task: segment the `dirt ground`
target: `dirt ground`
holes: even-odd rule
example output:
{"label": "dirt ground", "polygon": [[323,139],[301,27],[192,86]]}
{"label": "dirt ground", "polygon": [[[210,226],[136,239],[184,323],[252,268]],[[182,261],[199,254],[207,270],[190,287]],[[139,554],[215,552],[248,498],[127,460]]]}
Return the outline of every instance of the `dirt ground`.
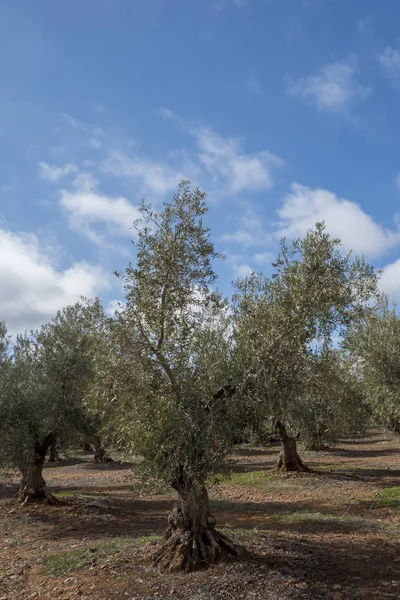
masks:
{"label": "dirt ground", "polygon": [[0,473],[0,600],[155,599],[225,600],[346,599],[400,599],[400,437],[372,429],[365,438],[340,442],[329,452],[301,452],[305,463],[313,469],[313,473],[277,476],[272,469],[279,452],[279,446],[263,449],[244,445],[237,449],[232,477],[210,487],[213,510],[220,528],[250,551],[248,557],[189,574],[165,574],[149,566],[144,559],[146,548],[156,543],[166,526],[166,517],[174,502],[173,494],[153,495],[140,487],[135,476],[137,462],[92,464],[88,454],[80,454],[72,459],[46,466],[45,475],[48,485],[61,501],[57,506],[18,506],[11,501],[18,479],[17,473]]}

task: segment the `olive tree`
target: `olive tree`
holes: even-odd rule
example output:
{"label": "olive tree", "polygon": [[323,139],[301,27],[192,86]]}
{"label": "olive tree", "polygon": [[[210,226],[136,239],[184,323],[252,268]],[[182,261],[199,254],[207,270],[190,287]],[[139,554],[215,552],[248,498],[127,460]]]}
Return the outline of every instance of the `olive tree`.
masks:
{"label": "olive tree", "polygon": [[395,432],[400,434],[400,319],[395,307],[390,306],[386,297],[382,296],[376,310],[371,310],[366,316],[355,323],[348,333],[346,340],[346,346],[353,361],[354,369],[362,385],[369,406],[377,422]]}
{"label": "olive tree", "polygon": [[89,325],[88,315],[96,304],[78,304],[62,309],[53,320],[36,331],[17,336],[8,361],[5,385],[2,389],[0,430],[2,439],[1,456],[3,462],[19,468],[22,476],[18,497],[20,501],[46,500],[51,501],[55,500],[47,490],[43,475],[43,467],[46,454],[50,446],[58,438],[67,440],[75,432],[80,429],[85,421],[82,402],[84,393],[92,373],[92,350],[94,339]]}
{"label": "olive tree", "polygon": [[[340,240],[330,238],[323,223],[317,223],[315,228],[288,246],[282,239],[280,252],[273,265],[275,270],[270,279],[254,272],[250,277],[237,282],[237,293],[235,297],[235,333],[238,365],[244,370],[247,383],[242,391],[253,404],[253,412],[256,422],[261,422],[261,416],[274,418],[283,446],[282,466],[288,470],[305,468],[297,454],[295,439],[287,434],[284,423],[309,438],[323,440],[329,412],[334,410],[339,399],[323,385],[323,372],[331,369],[330,378],[336,377],[336,389],[342,380],[334,372],[332,349],[334,336],[341,337],[351,323],[366,311],[369,301],[376,296],[377,277],[373,269],[362,259],[341,252]],[[352,399],[351,394],[343,392],[342,399]],[[325,393],[323,402],[317,401],[318,395]]]}
{"label": "olive tree", "polygon": [[104,413],[109,412],[111,421],[106,425],[113,433],[113,441],[128,450],[143,455],[148,474],[163,480],[177,492],[178,500],[168,520],[169,525],[165,540],[152,556],[158,565],[173,570],[186,570],[214,563],[226,554],[237,555],[240,549],[215,528],[215,520],[211,514],[206,484],[208,475],[220,469],[231,447],[235,432],[236,390],[229,377],[231,348],[229,316],[225,303],[213,287],[216,280],[212,262],[218,257],[202,219],[207,210],[205,193],[183,181],[170,202],[165,202],[160,213],[144,202],[140,205],[141,218],[135,224],[137,235],[135,264],[129,264],[124,273],[118,273],[125,290],[125,306],[116,316],[110,327],[110,344],[97,363],[97,373],[88,403]]}

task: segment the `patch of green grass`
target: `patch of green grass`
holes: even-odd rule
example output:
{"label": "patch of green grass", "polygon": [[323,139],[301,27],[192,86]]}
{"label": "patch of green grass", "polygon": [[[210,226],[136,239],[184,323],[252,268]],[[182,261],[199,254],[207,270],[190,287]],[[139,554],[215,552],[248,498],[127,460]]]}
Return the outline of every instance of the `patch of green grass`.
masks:
{"label": "patch of green grass", "polygon": [[52,494],[58,498],[68,498],[89,499],[93,499],[97,497],[102,497],[107,496],[107,492],[98,492],[98,491],[91,493],[82,493],[75,491],[63,491],[59,492],[55,492]]}
{"label": "patch of green grass", "polygon": [[66,552],[51,555],[44,557],[43,564],[48,574],[55,576],[64,576],[67,572],[80,569],[89,566],[95,566],[112,558],[113,559],[125,549],[134,546],[139,546],[160,539],[160,536],[142,536],[137,538],[127,539],[119,539],[89,546],[84,548],[76,549]]}
{"label": "patch of green grass", "polygon": [[398,528],[389,524],[379,522],[354,515],[325,513],[306,511],[290,511],[292,512],[275,513],[267,516],[271,519],[295,523],[298,522],[306,524],[317,523],[336,526],[349,527],[359,530],[366,531],[377,531],[388,534],[392,533],[398,535],[400,531]]}
{"label": "patch of green grass", "polygon": [[225,475],[218,475],[215,481],[220,484],[229,486],[233,485],[254,486],[262,486],[266,485],[270,481],[274,481],[277,479],[276,475],[271,474],[266,471],[246,471],[242,472],[233,472],[229,474]]}
{"label": "patch of green grass", "polygon": [[75,492],[71,491],[64,491],[60,492],[55,492],[51,493],[56,497],[59,498],[67,498],[74,497],[80,495]]}
{"label": "patch of green grass", "polygon": [[396,508],[400,507],[400,486],[396,486],[394,487],[387,488],[380,492],[377,496],[377,503],[378,507]]}

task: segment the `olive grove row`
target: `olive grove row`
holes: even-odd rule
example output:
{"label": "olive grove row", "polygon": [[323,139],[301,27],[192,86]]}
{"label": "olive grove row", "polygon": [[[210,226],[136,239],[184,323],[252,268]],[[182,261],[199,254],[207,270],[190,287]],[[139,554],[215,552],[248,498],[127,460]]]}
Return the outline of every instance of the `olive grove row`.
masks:
{"label": "olive grove row", "polygon": [[269,276],[253,272],[236,282],[232,300],[225,299],[218,291],[214,264],[223,258],[216,251],[204,221],[207,212],[206,195],[183,181],[172,199],[157,213],[146,202],[140,205],[141,218],[134,225],[136,255],[123,273],[116,273],[125,288],[125,300],[112,318],[106,314],[99,300],[85,300],[61,310],[49,324],[11,340],[4,322],[0,328],[0,465],[17,467],[22,475],[18,501],[53,501],[41,473],[47,451],[57,440],[67,446],[85,438],[96,439],[125,452],[143,456],[143,474],[163,481],[176,490],[178,496],[164,541],[154,552],[153,559],[164,568],[183,570],[215,562],[227,554],[238,555],[243,550],[218,531],[208,503],[207,482],[211,475],[222,472],[235,443],[246,438],[261,440],[276,429],[284,446],[278,466],[284,469],[307,469],[297,452],[294,433],[309,447],[318,450],[345,436],[361,433],[364,427],[373,422],[396,429],[400,422],[399,396],[400,370],[400,321],[378,288],[379,274],[360,257],[344,253],[339,240],[331,238],[322,223],[289,245],[283,240]]}

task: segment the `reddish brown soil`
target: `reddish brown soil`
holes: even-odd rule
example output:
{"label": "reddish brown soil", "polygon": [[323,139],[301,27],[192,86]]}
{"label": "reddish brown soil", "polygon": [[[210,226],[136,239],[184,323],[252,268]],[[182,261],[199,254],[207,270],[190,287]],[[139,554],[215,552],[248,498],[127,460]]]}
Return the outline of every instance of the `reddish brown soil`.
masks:
{"label": "reddish brown soil", "polygon": [[[17,482],[17,473],[0,474],[0,600],[104,599],[231,600],[329,599],[333,600],[362,599],[380,600],[400,599],[400,501],[384,502],[386,488],[400,486],[400,437],[374,430],[362,439],[341,442],[329,452],[302,452],[302,458],[314,471],[309,474],[277,476],[271,470],[279,452],[279,446],[268,449],[241,447],[236,452],[233,480],[212,487],[211,492],[214,513],[221,528],[251,551],[248,557],[195,573],[174,575],[161,573],[149,566],[144,559],[147,545],[156,543],[142,538],[162,534],[173,499],[173,495],[152,495],[131,485],[136,482],[134,463],[109,463],[98,465],[88,462],[88,455],[80,454],[76,459],[46,466],[45,475],[49,488],[59,494],[61,502],[58,506],[18,506],[11,501]],[[54,576],[48,561],[55,558],[65,571]],[[81,564],[71,564],[69,557],[81,552],[85,558]]]}

